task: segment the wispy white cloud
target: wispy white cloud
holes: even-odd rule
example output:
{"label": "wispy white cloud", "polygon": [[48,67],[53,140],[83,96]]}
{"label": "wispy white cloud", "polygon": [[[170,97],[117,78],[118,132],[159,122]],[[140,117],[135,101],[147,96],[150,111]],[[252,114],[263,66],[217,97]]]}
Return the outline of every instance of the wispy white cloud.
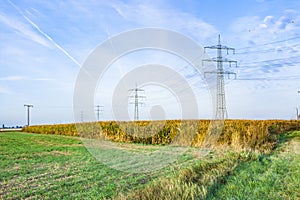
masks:
{"label": "wispy white cloud", "polygon": [[[69,53],[60,45],[57,43],[46,33],[35,23],[30,19],[13,3],[9,0],[8,0],[9,4],[16,9],[17,12],[24,18],[27,23],[22,23],[12,18],[5,17],[5,15],[0,16],[0,20],[6,24],[7,25],[13,28],[26,36],[27,36],[32,40],[49,48],[54,46],[58,49],[63,53],[77,65],[80,66],[82,65]],[[30,26],[27,25],[29,24]]]}
{"label": "wispy white cloud", "polygon": [[48,48],[51,48],[52,46],[47,39],[42,36],[41,36],[33,30],[32,29],[28,24],[24,23],[19,20],[13,18],[3,13],[0,13],[0,22],[11,28],[20,34],[39,44],[44,46]]}
{"label": "wispy white cloud", "polygon": [[[270,15],[261,18],[257,16],[239,18],[232,26],[232,29],[236,38],[237,44],[239,47],[237,50],[237,56],[240,62],[242,75],[246,76],[247,78],[254,77],[264,77],[267,79],[271,77],[286,76],[290,76],[290,71],[294,71],[294,68],[297,68],[300,62],[299,55],[300,57],[300,44],[299,46],[300,36],[299,34],[300,30],[300,14],[293,10],[286,10],[281,16],[277,17]],[[300,73],[298,73],[299,77]]]}
{"label": "wispy white cloud", "polygon": [[55,81],[54,79],[48,78],[39,77],[37,78],[32,78],[24,76],[20,76],[16,75],[17,76],[12,76],[0,77],[0,81]]}
{"label": "wispy white cloud", "polygon": [[141,26],[152,27],[159,27],[171,29],[179,31],[193,37],[195,39],[202,42],[208,39],[215,38],[218,32],[216,28],[212,25],[199,18],[198,18],[193,15],[177,10],[171,8],[166,6],[161,2],[158,4],[154,4],[150,2],[146,1],[139,1],[141,2],[128,3],[120,2],[116,3],[114,2],[110,4],[114,9],[124,20],[138,24]]}
{"label": "wispy white cloud", "polygon": [[[273,110],[274,116],[279,116],[286,111],[275,111],[274,107],[279,109],[281,101],[273,101],[281,95],[281,91],[274,94],[274,90],[293,90],[297,87],[296,83],[300,78],[299,66],[300,58],[300,43],[298,38],[300,31],[300,14],[294,10],[287,10],[278,15],[283,8],[274,11],[270,9],[269,12],[253,10],[253,15],[261,15],[242,17],[233,22],[231,29],[229,31],[226,23],[232,20],[237,16],[242,16],[244,12],[240,10],[231,16],[229,9],[234,9],[223,4],[227,14],[232,17],[222,19],[218,16],[197,8],[183,3],[157,0],[151,1],[132,0],[126,1],[118,1],[70,0],[62,1],[58,0],[48,1],[6,1],[0,11],[1,38],[4,38],[0,50],[0,75],[0,94],[14,94],[12,95],[3,95],[1,100],[9,105],[22,105],[23,101],[35,104],[42,102],[60,105],[71,105],[72,93],[78,69],[71,66],[81,64],[92,49],[108,37],[133,28],[156,27],[171,29],[190,36],[200,44],[207,45],[214,45],[220,28],[224,45],[236,47],[236,55],[227,58],[238,60],[239,68],[238,81],[226,81],[226,99],[230,108],[229,113],[233,111],[243,117],[247,117],[248,110],[255,117],[259,114]],[[196,85],[199,98],[203,99],[202,89],[203,85],[194,72],[183,67],[184,65],[172,59],[171,65],[183,75],[191,84]],[[118,83],[119,73],[116,69],[117,73],[112,73],[104,92],[98,97],[101,104],[104,96],[110,102],[111,98],[108,94],[113,91],[112,82]],[[158,91],[151,94],[147,93],[148,102],[153,99],[160,103],[164,93]],[[161,63],[166,57],[162,55],[150,61]],[[134,66],[120,63],[122,68],[126,73],[125,66]],[[110,118],[108,105],[104,113]],[[296,99],[291,95],[286,97],[291,105],[290,99]],[[48,117],[49,113],[45,113],[39,118]],[[267,104],[270,110],[264,111]],[[214,13],[214,6],[209,6]],[[2,110],[10,111],[4,106]],[[163,98],[166,102],[169,98]],[[5,115],[0,119],[6,119]],[[60,112],[60,116],[65,114]]]}
{"label": "wispy white cloud", "polygon": [[54,79],[48,78],[35,78],[31,80],[40,81],[54,81]]}
{"label": "wispy white cloud", "polygon": [[17,81],[28,80],[28,78],[24,76],[8,76],[6,77],[0,77],[0,81]]}
{"label": "wispy white cloud", "polygon": [[[268,43],[272,44],[272,41],[279,40],[283,40],[284,38],[293,37],[297,35],[299,36],[300,24],[300,15],[297,11],[291,10],[285,10],[281,16],[277,17],[270,15],[264,16],[266,17],[250,16],[242,17],[238,19],[232,24],[231,29],[236,36],[242,44],[242,45],[253,46],[261,44]],[[273,47],[277,47],[275,42]]]}

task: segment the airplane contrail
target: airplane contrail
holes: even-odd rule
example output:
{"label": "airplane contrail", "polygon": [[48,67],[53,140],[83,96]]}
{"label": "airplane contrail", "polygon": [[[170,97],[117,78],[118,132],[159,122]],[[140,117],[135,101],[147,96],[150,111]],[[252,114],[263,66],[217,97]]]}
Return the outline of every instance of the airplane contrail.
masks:
{"label": "airplane contrail", "polygon": [[81,64],[73,57],[62,47],[53,40],[50,36],[40,29],[38,25],[36,24],[26,16],[23,13],[16,5],[9,0],[7,0],[17,11],[19,14],[23,16],[25,20],[29,23],[41,34],[45,37],[56,47],[62,52],[77,65],[80,67],[81,67]]}

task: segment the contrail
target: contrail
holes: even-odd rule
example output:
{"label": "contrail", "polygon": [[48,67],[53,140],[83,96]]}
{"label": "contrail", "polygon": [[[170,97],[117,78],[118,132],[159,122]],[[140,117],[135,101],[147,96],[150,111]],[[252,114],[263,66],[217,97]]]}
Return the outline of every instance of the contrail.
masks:
{"label": "contrail", "polygon": [[68,57],[76,64],[80,67],[81,66],[79,62],[73,57],[63,48],[54,41],[49,35],[44,32],[33,22],[27,17],[26,16],[22,16],[33,26],[44,36],[50,41],[51,41],[53,45],[54,45],[60,50]]}
{"label": "contrail", "polygon": [[81,67],[81,64],[73,57],[62,47],[58,44],[47,34],[43,31],[31,20],[26,16],[23,13],[18,7],[9,0],[7,0],[18,12],[19,14],[23,16],[25,20],[29,23],[41,34],[45,37],[56,47],[61,51],[70,59],[77,65],[80,67]]}

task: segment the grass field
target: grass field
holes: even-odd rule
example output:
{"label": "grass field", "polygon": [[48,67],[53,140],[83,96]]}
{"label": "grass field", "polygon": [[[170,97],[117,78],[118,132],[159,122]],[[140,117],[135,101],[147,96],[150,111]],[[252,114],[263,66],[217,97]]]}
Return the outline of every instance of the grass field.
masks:
{"label": "grass field", "polygon": [[291,132],[279,138],[282,140],[279,147],[270,155],[261,155],[253,159],[249,162],[243,164],[236,168],[229,177],[228,176],[223,184],[218,184],[210,194],[209,194],[207,199],[233,199],[252,199],[268,199],[273,200],[278,199],[300,199],[300,132]]}
{"label": "grass field", "polygon": [[[111,198],[128,199],[236,199],[300,199],[300,193],[300,171],[299,144],[300,132],[292,132],[281,137],[281,142],[277,149],[268,155],[253,153],[225,151],[224,149],[216,150],[200,160],[194,159],[192,152],[188,152],[171,167],[152,173],[132,174],[118,171],[100,163],[84,147],[80,138],[57,135],[48,135],[13,132],[0,133],[0,199],[107,199]],[[157,148],[161,146],[130,144],[122,144],[131,148],[146,151]]]}
{"label": "grass field", "polygon": [[136,176],[119,172],[101,164],[90,155],[83,145],[79,138],[62,136],[21,133],[9,133],[0,133],[0,197],[4,199],[29,198],[69,199],[90,197],[91,198],[107,198],[112,196],[121,191],[125,191],[129,188],[137,187],[141,183],[145,183],[151,179],[144,175]]}
{"label": "grass field", "polygon": [[[86,197],[99,199],[113,197],[121,193],[125,193],[134,188],[138,188],[151,181],[162,173],[165,175],[172,173],[172,170],[159,171],[152,173],[136,173],[136,174],[121,172],[102,164],[91,155],[83,145],[81,139],[77,137],[73,137],[56,135],[48,135],[14,132],[0,133],[0,199],[31,198],[43,198],[72,199],[76,198],[80,199]],[[160,146],[149,146],[137,144],[119,144],[124,148],[126,147],[136,151],[152,151]],[[183,155],[179,162],[185,163],[187,161],[192,161],[193,157],[188,155]],[[178,163],[173,166],[177,169],[183,165]]]}

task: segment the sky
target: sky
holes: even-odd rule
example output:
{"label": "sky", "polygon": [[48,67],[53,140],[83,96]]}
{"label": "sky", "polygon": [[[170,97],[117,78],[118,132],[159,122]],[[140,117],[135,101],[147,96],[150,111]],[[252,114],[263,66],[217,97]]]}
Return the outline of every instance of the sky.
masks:
{"label": "sky", "polygon": [[[105,41],[127,31],[152,27],[175,31],[194,40],[200,47],[216,45],[220,34],[222,44],[235,48],[235,54],[223,52],[223,57],[237,61],[238,68],[233,67],[229,68],[224,63],[224,69],[238,74],[236,78],[225,79],[226,102],[228,118],[237,119],[295,119],[297,106],[300,110],[300,96],[297,92],[300,88],[300,2],[296,0],[246,0],[242,1],[192,0],[144,0],[113,1],[85,0],[46,1],[28,0],[2,0],[0,8],[0,123],[6,126],[26,125],[26,104],[32,104],[31,115],[31,124],[53,124],[74,122],[76,118],[86,122],[84,110],[79,117],[73,107],[75,85],[81,68],[94,50]],[[94,94],[94,104],[103,106],[100,116],[101,120],[114,120],[118,108],[113,106],[114,92],[121,79],[133,70],[145,64],[159,64],[168,66],[183,77],[189,84],[195,95],[198,102],[199,118],[211,119],[214,115],[210,92],[205,85],[203,75],[195,73],[194,66],[190,66],[186,61],[166,52],[146,49],[125,55],[113,62],[99,81]],[[176,87],[180,87],[179,82],[173,86],[174,92],[157,84],[137,86],[144,91],[140,95],[146,97],[141,100],[143,104],[139,108],[140,119],[177,119],[182,117]],[[132,97],[125,103],[131,120],[133,118]],[[212,57],[216,57],[216,51],[210,50],[206,53]]]}

